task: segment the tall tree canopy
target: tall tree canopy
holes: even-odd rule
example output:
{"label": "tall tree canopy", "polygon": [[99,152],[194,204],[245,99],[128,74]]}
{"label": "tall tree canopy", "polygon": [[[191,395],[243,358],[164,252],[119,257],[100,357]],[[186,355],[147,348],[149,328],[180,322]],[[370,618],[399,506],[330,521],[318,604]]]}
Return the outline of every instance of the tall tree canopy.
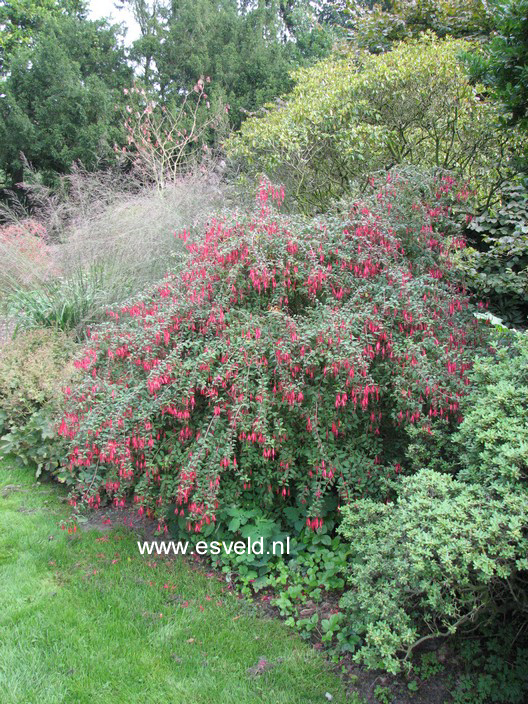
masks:
{"label": "tall tree canopy", "polygon": [[142,36],[134,43],[131,55],[143,68],[144,81],[167,102],[175,100],[201,76],[210,76],[212,80],[211,95],[227,102],[230,106],[231,126],[238,127],[245,114],[255,110],[264,103],[288,91],[291,87],[290,71],[302,64],[326,56],[331,48],[333,36],[328,23],[322,25],[318,20],[318,12],[305,0],[272,0],[256,3],[240,3],[235,0],[150,0],[129,0],[141,29]]}
{"label": "tall tree canopy", "polygon": [[47,176],[68,171],[76,159],[91,168],[109,156],[119,130],[118,117],[115,105],[132,79],[132,71],[126,61],[124,50],[119,41],[119,28],[110,26],[104,21],[93,21],[65,15],[47,19],[40,31],[11,57],[0,100],[0,165],[13,183],[21,181],[23,176],[21,153],[40,171]]}
{"label": "tall tree canopy", "polygon": [[19,48],[30,45],[47,20],[53,17],[69,16],[85,19],[87,10],[87,0],[8,0],[0,4],[0,26],[2,30],[0,34],[0,74],[4,73],[7,69],[9,61]]}

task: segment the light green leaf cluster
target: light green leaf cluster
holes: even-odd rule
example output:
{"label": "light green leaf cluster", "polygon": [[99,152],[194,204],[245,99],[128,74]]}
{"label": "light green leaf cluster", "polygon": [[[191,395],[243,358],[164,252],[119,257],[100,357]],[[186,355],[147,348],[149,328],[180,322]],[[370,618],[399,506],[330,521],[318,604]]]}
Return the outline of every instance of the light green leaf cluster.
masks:
{"label": "light green leaf cluster", "polygon": [[305,207],[323,208],[329,201],[345,192],[350,182],[372,172],[399,164],[411,164],[452,170],[462,177],[478,180],[483,191],[499,178],[520,138],[514,129],[507,134],[496,129],[498,113],[496,105],[485,100],[477,87],[470,84],[457,57],[472,47],[466,40],[440,39],[427,32],[419,38],[397,44],[391,52],[376,56],[359,51],[333,57],[294,74],[296,85],[292,93],[283,101],[267,107],[264,116],[247,120],[227,144],[230,155],[239,158],[257,172],[264,172],[287,184]]}
{"label": "light green leaf cluster", "polygon": [[528,505],[527,492],[501,492],[465,482],[431,470],[423,470],[416,475],[405,478],[399,486],[397,502],[386,505],[363,499],[343,509],[344,521],[339,531],[350,541],[355,560],[349,576],[350,589],[342,599],[342,605],[348,611],[351,622],[363,624],[364,644],[355,657],[370,668],[382,668],[395,674],[408,664],[413,650],[421,641],[450,635],[474,623],[483,613],[490,617],[500,605],[510,604],[512,611],[525,612],[528,606],[524,589],[517,581],[518,571],[526,569]]}
{"label": "light green leaf cluster", "polygon": [[474,389],[471,406],[467,410],[457,438],[464,467],[460,476],[466,480],[494,487],[505,486],[514,491],[525,490],[528,477],[528,333],[514,333],[514,344],[501,346],[493,358],[481,358],[476,360],[473,373]]}
{"label": "light green leaf cluster", "polygon": [[0,458],[14,454],[22,464],[36,466],[38,474],[45,467],[50,471],[55,468],[60,457],[58,448],[54,415],[63,385],[71,382],[74,370],[72,358],[77,348],[72,340],[61,332],[49,329],[36,329],[19,334],[0,352]]}

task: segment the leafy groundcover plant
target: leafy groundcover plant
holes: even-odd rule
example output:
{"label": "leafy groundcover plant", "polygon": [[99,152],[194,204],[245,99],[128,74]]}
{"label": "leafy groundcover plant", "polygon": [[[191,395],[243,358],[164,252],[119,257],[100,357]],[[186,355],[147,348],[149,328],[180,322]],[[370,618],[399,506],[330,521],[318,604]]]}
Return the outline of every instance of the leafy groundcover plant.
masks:
{"label": "leafy groundcover plant", "polygon": [[57,440],[55,425],[55,417],[60,400],[62,387],[71,382],[75,369],[72,362],[77,350],[72,339],[60,331],[49,329],[34,329],[20,332],[0,350],[0,456],[14,455],[25,465],[36,464],[37,476],[42,471],[55,471],[61,459],[61,448]]}
{"label": "leafy groundcover plant", "polygon": [[391,173],[371,180],[371,193],[344,210],[314,222],[277,215],[274,204],[282,202],[282,192],[263,182],[256,213],[246,217],[225,216],[210,222],[202,239],[189,244],[186,265],[129,303],[109,312],[109,322],[93,330],[77,365],[83,373],[82,382],[67,390],[59,432],[66,442],[68,458],[62,473],[72,487],[72,502],[97,506],[109,497],[118,507],[133,499],[140,512],[158,516],[160,530],[175,513],[186,519],[188,530],[210,532],[220,509],[246,500],[267,510],[296,504],[305,511],[305,523],[315,530],[321,527],[324,498],[333,494],[341,504],[366,496],[383,499],[387,494],[386,481],[401,473],[406,443],[405,426],[432,427],[438,418],[455,426],[460,419],[459,404],[469,385],[467,373],[483,334],[452,268],[452,254],[465,245],[450,222],[450,204],[462,196],[451,177]]}

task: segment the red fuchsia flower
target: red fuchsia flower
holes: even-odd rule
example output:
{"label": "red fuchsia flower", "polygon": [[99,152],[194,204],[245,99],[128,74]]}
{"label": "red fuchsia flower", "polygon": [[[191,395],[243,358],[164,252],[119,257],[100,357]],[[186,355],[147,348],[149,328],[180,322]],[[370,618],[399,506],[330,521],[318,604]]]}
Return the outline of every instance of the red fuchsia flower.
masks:
{"label": "red fuchsia flower", "polygon": [[[338,221],[298,226],[271,211],[284,200],[283,190],[261,182],[256,216],[246,220],[212,220],[201,239],[186,243],[189,255],[186,267],[143,296],[111,313],[107,325],[95,331],[77,364],[86,381],[65,396],[66,411],[57,431],[70,445],[70,472],[77,478],[100,466],[103,479],[93,494],[108,494],[121,507],[129,494],[140,498],[138,512],[158,516],[163,531],[168,512],[184,520],[189,531],[199,532],[213,521],[222,502],[234,503],[239,491],[252,492],[257,503],[271,496],[283,506],[298,496],[310,515],[307,524],[313,531],[322,528],[321,507],[324,496],[333,492],[343,501],[381,490],[381,479],[405,461],[393,455],[391,436],[407,424],[428,429],[439,417],[455,424],[460,418],[459,399],[466,391],[471,358],[480,341],[469,304],[454,273],[450,257],[464,242],[445,230],[455,184],[442,179],[436,184],[440,196],[434,204],[401,201],[404,179],[391,178],[368,203],[358,203]],[[361,435],[364,448],[358,457],[343,463],[340,452]]]}

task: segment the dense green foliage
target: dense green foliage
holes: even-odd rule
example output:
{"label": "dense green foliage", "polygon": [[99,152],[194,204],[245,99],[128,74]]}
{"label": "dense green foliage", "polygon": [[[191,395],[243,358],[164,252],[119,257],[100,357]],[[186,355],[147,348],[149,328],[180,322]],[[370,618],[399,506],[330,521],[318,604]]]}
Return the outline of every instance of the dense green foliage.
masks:
{"label": "dense green foliage", "polygon": [[132,0],[131,4],[142,26],[142,37],[134,43],[132,54],[143,67],[146,84],[160,93],[164,103],[179,102],[181,90],[193,85],[200,76],[212,78],[211,97],[230,105],[230,124],[236,128],[247,113],[291,89],[290,69],[298,65],[328,55],[333,38],[328,28],[314,27],[315,17],[313,10],[307,2],[289,3],[260,3],[255,6],[237,3],[233,0],[221,0],[220,4],[207,0],[180,0],[171,3],[157,2],[151,5],[142,1]]}
{"label": "dense green foliage", "polygon": [[89,169],[106,167],[116,159],[112,147],[125,145],[127,136],[123,130],[121,110],[131,89],[133,66],[141,70],[141,83],[149,98],[170,109],[179,109],[183,98],[197,81],[212,78],[213,82],[209,97],[213,104],[225,104],[231,126],[237,127],[245,115],[291,88],[290,69],[328,55],[332,44],[332,29],[318,25],[316,14],[308,3],[284,3],[242,7],[232,0],[222,0],[221,7],[209,0],[149,3],[135,0],[131,3],[140,26],[141,36],[128,51],[123,47],[120,27],[86,19],[85,5],[74,0],[18,1],[1,10],[0,19],[5,19],[6,35],[0,47],[2,62],[0,112],[0,168],[6,172],[9,185],[23,181],[21,154],[50,181],[55,173],[67,173],[76,160]]}
{"label": "dense green foliage", "polygon": [[449,36],[458,38],[463,37],[473,38],[488,35],[494,27],[495,18],[484,0],[389,0],[376,4],[359,0],[349,0],[348,4],[350,12],[350,37],[356,45],[373,53],[378,53],[390,50],[394,42],[417,37],[424,31],[431,31],[440,37]]}
{"label": "dense green foliage", "polygon": [[61,456],[57,445],[54,421],[63,386],[71,379],[74,370],[72,358],[75,353],[75,346],[69,338],[53,330],[39,329],[19,334],[8,346],[2,349],[0,355],[0,433],[1,439],[0,452],[3,456],[13,454],[24,464],[35,465],[39,473],[44,468],[50,471],[56,468]]}
{"label": "dense green foliage", "polygon": [[94,269],[86,272],[79,270],[78,275],[67,279],[54,279],[42,283],[38,289],[30,290],[22,287],[11,292],[7,300],[6,309],[18,328],[24,329],[39,328],[50,328],[67,333],[74,332],[83,338],[83,326],[92,322],[97,313],[102,314],[101,308],[106,300],[104,286],[105,282],[103,270]]}
{"label": "dense green foliage", "polygon": [[484,48],[484,53],[479,56],[470,57],[470,65],[475,77],[488,85],[494,94],[503,104],[506,114],[506,121],[509,125],[520,124],[525,130],[528,126],[528,2],[524,0],[511,0],[506,2],[495,0],[490,6],[496,21],[497,33]]}
{"label": "dense green foliage", "polygon": [[36,330],[17,335],[10,345],[3,348],[0,359],[2,408],[4,414],[3,421],[9,423],[23,422],[28,419],[34,410],[43,406],[51,399],[59,397],[61,392],[61,382],[67,375],[68,363],[64,360],[73,355],[74,345],[66,336],[47,330]]}
{"label": "dense green foliage", "polygon": [[41,31],[47,20],[66,16],[84,18],[86,14],[86,2],[82,0],[10,0],[0,5],[0,25],[2,29],[0,36],[0,75],[4,75],[8,69],[11,58],[20,48],[30,46],[37,33]]}
{"label": "dense green foliage", "polygon": [[[8,187],[28,177],[17,197],[2,190],[0,248],[1,334],[16,333],[0,353],[0,449],[68,484],[72,509],[68,531],[75,534],[85,508],[100,508],[197,547],[203,539],[223,547],[208,557],[228,589],[272,604],[290,624],[362,681],[368,701],[428,701],[426,691],[448,686],[456,704],[523,703],[527,685],[528,465],[528,339],[523,331],[528,310],[526,151],[526,1],[489,5],[480,0],[399,0],[345,2],[198,0],[126,0],[140,25],[140,38],[126,48],[121,28],[89,19],[83,0],[15,0],[0,7],[0,175]],[[263,553],[226,549],[231,542],[263,539]],[[257,206],[248,202],[258,184]]]}
{"label": "dense green foliage", "polygon": [[428,34],[417,40],[399,44],[386,54],[374,56],[364,53],[332,58],[296,73],[296,86],[283,104],[272,106],[264,117],[247,120],[228,145],[231,155],[240,157],[251,170],[263,172],[288,184],[304,208],[325,208],[331,199],[346,193],[352,180],[366,177],[376,169],[386,169],[396,164],[410,164],[449,169],[479,185],[480,194],[485,193],[504,173],[520,140],[515,130],[506,135],[497,130],[498,109],[492,102],[482,100],[477,89],[471,85],[457,59],[458,54],[467,46],[466,42],[451,39],[439,40]]}
{"label": "dense green foliage", "polygon": [[475,484],[497,490],[502,487],[517,492],[526,492],[528,475],[528,333],[516,333],[511,341],[507,338],[491,358],[477,359],[472,376],[475,388],[456,439],[462,464],[460,477]]}
{"label": "dense green foliage", "polygon": [[0,100],[0,165],[10,176],[14,184],[23,181],[23,164],[21,153],[40,172],[50,180],[57,173],[67,172],[75,160],[92,169],[114,158],[113,147],[121,132],[115,104],[122,96],[123,87],[130,84],[132,73],[126,62],[123,50],[118,43],[117,28],[100,21],[94,22],[63,17],[59,20],[49,20],[31,45],[18,51],[11,59],[7,78],[3,84],[4,95]]}
{"label": "dense green foliage", "polygon": [[[372,184],[372,195],[334,216],[316,222],[280,217],[266,207],[249,218],[212,220],[203,239],[189,245],[189,256],[182,269],[138,298],[109,313],[114,322],[94,332],[77,365],[84,370],[84,380],[67,401],[60,432],[69,442],[70,464],[64,469],[80,499],[100,502],[106,492],[119,504],[133,492],[136,501],[165,520],[170,503],[176,502],[197,531],[215,520],[216,509],[240,501],[247,491],[258,505],[270,507],[301,501],[312,529],[320,526],[323,498],[336,493],[343,503],[361,495],[386,496],[385,479],[399,472],[405,444],[400,427],[417,423],[429,428],[438,417],[456,425],[460,398],[466,393],[468,368],[480,335],[452,268],[452,256],[464,243],[450,233],[450,203],[457,200],[456,184],[447,176],[430,182],[420,173],[422,197],[416,198],[416,179],[392,173]],[[263,183],[260,193],[262,203],[281,196]]]}
{"label": "dense green foliage", "polygon": [[528,191],[523,185],[511,185],[502,189],[500,200],[497,204],[471,220],[466,228],[469,246],[464,250],[460,263],[468,284],[478,296],[490,302],[491,310],[508,323],[526,326],[528,315]]}

